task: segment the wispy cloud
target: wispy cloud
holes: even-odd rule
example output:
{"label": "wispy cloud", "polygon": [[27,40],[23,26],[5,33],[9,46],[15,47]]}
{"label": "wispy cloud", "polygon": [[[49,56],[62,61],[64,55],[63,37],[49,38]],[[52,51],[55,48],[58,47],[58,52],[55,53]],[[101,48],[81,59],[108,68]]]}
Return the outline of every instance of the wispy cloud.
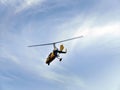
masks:
{"label": "wispy cloud", "polygon": [[42,73],[44,78],[45,78],[51,81],[52,80],[53,82],[53,79],[56,83],[61,84],[64,86],[64,89],[71,89],[72,90],[74,88],[78,89],[79,88],[85,88],[86,87],[85,82],[80,78],[82,77],[76,76],[75,76],[71,74],[67,75],[69,74],[66,75],[61,73],[57,73],[53,71],[46,71],[48,72],[44,72]]}
{"label": "wispy cloud", "polygon": [[19,60],[16,56],[11,53],[13,52],[10,52],[1,46],[1,52],[2,52],[0,56],[0,58],[4,58],[9,59],[17,64],[20,64]]}
{"label": "wispy cloud", "polygon": [[42,5],[42,3],[46,0],[26,0],[23,2],[22,3],[19,7],[16,8],[16,13],[18,13],[29,8],[38,4],[40,5],[38,6]]}
{"label": "wispy cloud", "polygon": [[22,11],[26,10],[39,4],[40,5],[46,0],[16,0],[18,1],[14,0],[0,0],[0,3],[5,5],[9,7],[12,7],[15,11],[15,13],[18,13]]}

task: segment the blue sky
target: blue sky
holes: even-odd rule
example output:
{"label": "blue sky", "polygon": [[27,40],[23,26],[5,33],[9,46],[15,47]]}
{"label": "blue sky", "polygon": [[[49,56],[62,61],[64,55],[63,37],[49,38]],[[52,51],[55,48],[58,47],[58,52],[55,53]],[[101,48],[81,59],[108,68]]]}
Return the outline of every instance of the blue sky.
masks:
{"label": "blue sky", "polygon": [[[120,90],[120,29],[120,0],[52,0],[54,1],[46,0],[0,0],[0,90],[61,90]],[[82,34],[84,38],[77,40],[69,42],[63,43],[68,50],[68,54],[60,56],[63,57],[63,61],[59,62],[57,59],[49,66],[45,64],[45,60],[47,56],[52,50],[52,46],[31,48],[26,47],[29,45],[44,43],[66,39],[71,38],[76,36],[80,36]],[[59,43],[57,46],[59,47]]]}

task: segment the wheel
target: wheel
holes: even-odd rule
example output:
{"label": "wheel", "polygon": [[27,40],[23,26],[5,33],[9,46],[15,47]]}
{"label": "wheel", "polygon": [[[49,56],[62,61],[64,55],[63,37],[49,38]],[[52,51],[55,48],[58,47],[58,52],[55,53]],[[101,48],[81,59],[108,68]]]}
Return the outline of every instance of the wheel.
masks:
{"label": "wheel", "polygon": [[62,59],[61,57],[59,61],[62,61]]}
{"label": "wheel", "polygon": [[51,63],[48,63],[48,67],[50,64]]}

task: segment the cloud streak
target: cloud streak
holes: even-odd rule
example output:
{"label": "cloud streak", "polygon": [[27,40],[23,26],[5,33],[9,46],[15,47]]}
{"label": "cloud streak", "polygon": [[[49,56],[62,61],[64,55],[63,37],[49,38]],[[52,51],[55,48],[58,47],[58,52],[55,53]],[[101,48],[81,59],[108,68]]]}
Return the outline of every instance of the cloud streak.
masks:
{"label": "cloud streak", "polygon": [[18,1],[14,0],[0,0],[0,3],[6,5],[4,6],[12,7],[15,11],[15,13],[19,13],[30,8],[35,6],[39,4],[40,5],[42,5],[43,2],[45,2],[45,0],[16,0]]}

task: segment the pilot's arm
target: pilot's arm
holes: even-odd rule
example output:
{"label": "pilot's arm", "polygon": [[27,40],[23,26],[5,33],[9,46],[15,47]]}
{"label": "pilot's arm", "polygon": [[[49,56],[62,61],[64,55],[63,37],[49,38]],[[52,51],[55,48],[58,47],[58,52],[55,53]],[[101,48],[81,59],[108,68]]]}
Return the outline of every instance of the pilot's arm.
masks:
{"label": "pilot's arm", "polygon": [[67,53],[67,49],[64,51],[57,51],[60,53]]}

